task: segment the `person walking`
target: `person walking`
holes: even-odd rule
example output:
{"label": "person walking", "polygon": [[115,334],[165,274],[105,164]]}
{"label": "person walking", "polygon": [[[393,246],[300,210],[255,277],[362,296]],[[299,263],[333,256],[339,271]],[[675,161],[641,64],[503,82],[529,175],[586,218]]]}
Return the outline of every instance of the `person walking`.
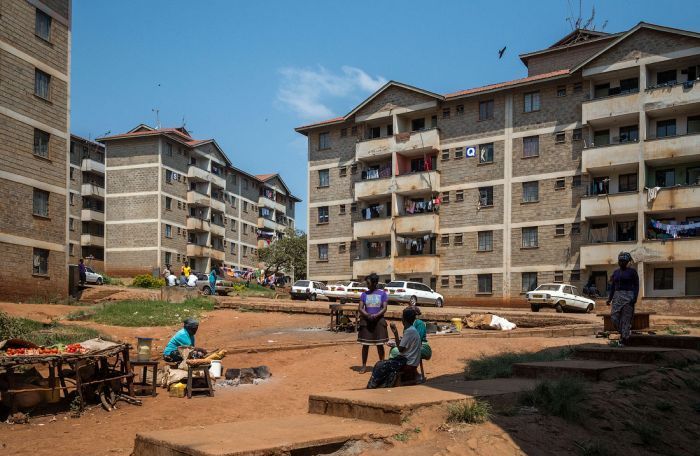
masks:
{"label": "person walking", "polygon": [[386,320],[384,319],[384,315],[387,309],[388,296],[384,290],[378,289],[379,278],[374,272],[365,278],[368,291],[361,294],[360,301],[358,309],[360,316],[358,335],[358,341],[362,346],[362,367],[359,373],[365,373],[367,370],[367,363],[369,347],[373,345],[377,347],[378,356],[380,360],[384,360],[385,356],[384,344],[389,340]]}
{"label": "person walking", "polygon": [[606,303],[609,307],[612,303],[611,314],[611,319],[620,334],[620,341],[619,346],[624,346],[627,342],[631,334],[631,328],[634,311],[634,307],[638,297],[639,289],[639,279],[637,271],[628,265],[632,260],[631,254],[627,252],[620,252],[618,256],[618,262],[619,268],[612,273],[610,292]]}
{"label": "person walking", "polygon": [[86,267],[84,263],[84,259],[82,257],[79,261],[79,271],[80,283],[81,287],[85,286],[87,281],[86,272],[87,272]]}
{"label": "person walking", "polygon": [[217,272],[217,268],[213,267],[210,272],[208,277],[210,290],[210,295],[213,295],[212,296],[216,294],[216,288]]}

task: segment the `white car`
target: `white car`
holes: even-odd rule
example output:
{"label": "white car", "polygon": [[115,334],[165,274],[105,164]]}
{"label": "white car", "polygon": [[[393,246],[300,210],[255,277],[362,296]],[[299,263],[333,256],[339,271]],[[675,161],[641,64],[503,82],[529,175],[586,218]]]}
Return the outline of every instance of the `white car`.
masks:
{"label": "white car", "polygon": [[444,303],[444,297],[440,294],[433,290],[428,286],[418,282],[402,281],[391,281],[384,287],[389,296],[389,302],[408,303],[411,305],[422,305],[427,304],[442,307]]}
{"label": "white car", "polygon": [[553,283],[539,285],[535,290],[526,293],[527,300],[530,305],[533,312],[538,312],[541,307],[548,307],[556,309],[557,312],[572,311],[585,312],[589,313],[595,309],[595,301],[584,297],[580,295],[576,287],[569,284]]}
{"label": "white car", "polygon": [[338,300],[342,303],[350,301],[359,301],[362,292],[367,291],[367,287],[361,282],[351,281],[341,281],[328,286],[325,295],[331,303]]}
{"label": "white car", "polygon": [[89,267],[86,267],[86,279],[87,283],[94,283],[98,285],[102,285],[104,282],[103,276],[101,274],[97,273]]}
{"label": "white car", "polygon": [[290,292],[292,299],[307,299],[315,302],[319,296],[325,296],[327,289],[326,285],[318,281],[302,280],[298,280],[293,285]]}

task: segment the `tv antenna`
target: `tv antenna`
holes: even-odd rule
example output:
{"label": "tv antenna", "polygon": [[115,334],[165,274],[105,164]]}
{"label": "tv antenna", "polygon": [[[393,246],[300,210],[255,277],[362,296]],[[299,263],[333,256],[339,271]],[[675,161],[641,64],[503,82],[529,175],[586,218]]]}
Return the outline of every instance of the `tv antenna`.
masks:
{"label": "tv antenna", "polygon": [[[582,4],[583,0],[578,0],[578,13],[574,14],[574,8],[571,0],[568,0],[569,11],[570,15],[566,19],[573,31],[580,29],[595,31],[598,27],[595,23],[596,13],[595,6],[592,6],[590,15],[587,19],[583,17],[583,8]],[[602,32],[606,27],[608,22],[606,19],[599,28]]]}
{"label": "tv antenna", "polygon": [[152,112],[155,112],[156,116],[156,129],[161,129],[161,125],[159,115],[159,110],[158,108],[154,108],[153,107]]}

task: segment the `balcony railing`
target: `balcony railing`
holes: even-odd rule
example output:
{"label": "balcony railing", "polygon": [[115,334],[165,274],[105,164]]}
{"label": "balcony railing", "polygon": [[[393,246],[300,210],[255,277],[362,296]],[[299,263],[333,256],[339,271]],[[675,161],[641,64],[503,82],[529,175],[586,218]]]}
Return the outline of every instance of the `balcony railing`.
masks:
{"label": "balcony railing", "polygon": [[633,92],[622,93],[594,99],[582,103],[582,122],[584,125],[592,122],[599,121],[611,118],[636,114],[639,109],[639,100],[640,94],[638,90]]}
{"label": "balcony railing", "polygon": [[399,152],[417,151],[424,150],[429,150],[433,149],[438,150],[440,147],[440,134],[438,128],[425,129],[427,130],[401,133],[392,136],[389,140],[389,146],[392,151]]}
{"label": "balcony railing", "polygon": [[373,258],[371,259],[365,259],[355,260],[353,263],[353,277],[364,277],[372,273],[375,273],[379,275],[390,275],[392,272],[392,262],[391,258]]}
{"label": "balcony railing", "polygon": [[658,138],[651,137],[645,140],[643,148],[644,148],[644,161],[662,161],[672,159],[695,157],[698,155],[698,148],[700,144],[700,133],[689,133],[691,134],[670,136]]}
{"label": "balcony railing", "polygon": [[639,159],[639,143],[630,141],[600,146],[594,146],[586,148],[582,154],[582,171],[587,172],[597,169],[608,169],[615,166],[638,163]]}

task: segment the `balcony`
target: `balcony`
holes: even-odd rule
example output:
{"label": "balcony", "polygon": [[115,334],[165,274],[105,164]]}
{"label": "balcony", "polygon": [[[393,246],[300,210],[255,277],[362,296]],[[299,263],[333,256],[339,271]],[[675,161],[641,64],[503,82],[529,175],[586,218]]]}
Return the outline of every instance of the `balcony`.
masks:
{"label": "balcony", "polygon": [[[582,245],[580,249],[580,260],[581,268],[597,265],[615,265],[618,261],[618,256],[621,251],[632,251],[636,245],[636,241],[629,242],[616,242]],[[639,261],[636,257],[635,260]]]}
{"label": "balcony", "polygon": [[440,175],[439,171],[431,171],[410,173],[402,175],[396,177],[396,193],[403,194],[408,194],[417,192],[436,191],[440,188]]}
{"label": "balcony", "polygon": [[588,148],[584,149],[582,156],[582,172],[587,173],[597,170],[609,170],[613,167],[638,163],[639,159],[639,148],[640,146],[638,142],[628,142]]}
{"label": "balcony", "polygon": [[396,233],[399,234],[424,233],[437,233],[439,226],[439,216],[434,213],[426,213],[422,214],[408,215],[398,217],[395,219],[396,227]]}
{"label": "balcony", "polygon": [[381,178],[379,179],[373,179],[360,181],[355,183],[355,199],[364,199],[382,196],[390,195],[393,181],[391,178]]}
{"label": "balcony", "polygon": [[264,217],[259,217],[258,220],[258,228],[264,228],[272,230],[277,230],[282,231],[286,228],[284,226],[279,224],[275,221]]}
{"label": "balcony", "polygon": [[210,257],[212,252],[211,248],[207,246],[195,244],[187,244],[187,257]]}
{"label": "balcony", "polygon": [[83,183],[81,186],[81,196],[91,196],[100,198],[104,198],[105,194],[105,189],[95,184],[89,183]]}
{"label": "balcony", "polygon": [[700,256],[700,237],[684,238],[664,240],[645,240],[642,244],[644,255],[643,261],[648,262],[667,262],[690,261],[697,261]]}
{"label": "balcony", "polygon": [[626,117],[638,119],[639,103],[640,92],[629,93],[598,98],[584,102],[582,105],[582,122],[584,125],[589,124],[601,124],[608,119]]}
{"label": "balcony", "polygon": [[224,189],[226,185],[226,181],[224,177],[215,174],[207,170],[191,164],[188,168],[188,178],[203,181],[210,182]]}
{"label": "balcony", "polygon": [[91,234],[81,234],[81,246],[87,246],[104,247],[104,238],[105,237]]}
{"label": "balcony", "polygon": [[696,103],[700,103],[700,85],[696,82],[687,87],[682,83],[678,83],[674,85],[649,88],[645,91],[644,106],[644,110],[648,112],[672,108],[676,109],[685,105]]}
{"label": "balcony", "polygon": [[438,128],[432,128],[432,129],[407,133],[400,133],[390,138],[388,142],[391,152],[405,152],[426,150],[438,150],[440,147],[440,136]]}
{"label": "balcony", "polygon": [[222,225],[213,222],[211,223],[210,224],[210,231],[213,235],[220,236],[224,236],[225,234],[226,228]]}
{"label": "balcony", "polygon": [[279,212],[284,213],[286,212],[286,207],[282,204],[263,196],[259,197],[258,207],[266,207]]}
{"label": "balcony", "polygon": [[389,216],[384,218],[380,218],[360,221],[353,224],[353,233],[355,239],[380,237],[385,237],[391,234],[392,219]]}
{"label": "balcony", "polygon": [[186,226],[188,231],[206,231],[206,232],[210,231],[210,221],[206,220],[195,217],[188,217]]}
{"label": "balcony", "polygon": [[682,135],[651,139],[647,139],[644,143],[644,160],[650,162],[680,158],[697,157],[700,153],[700,134],[694,133],[695,134]]}
{"label": "balcony", "polygon": [[439,257],[436,255],[415,255],[411,256],[399,256],[394,258],[394,272],[397,274],[430,273],[434,275],[439,273]]}
{"label": "balcony", "polygon": [[610,215],[631,214],[637,213],[639,204],[639,192],[625,192],[606,195],[599,195],[584,197],[581,200],[581,220],[597,217],[606,217]]}
{"label": "balcony", "polygon": [[382,138],[378,138],[359,141],[356,145],[356,154],[355,159],[358,160],[380,158],[390,156],[392,152],[390,145],[390,137],[386,137]]}
{"label": "balcony", "polygon": [[81,221],[90,221],[104,223],[104,212],[99,211],[91,209],[85,209],[85,208],[81,210]]}
{"label": "balcony", "polygon": [[364,277],[372,273],[375,273],[379,275],[390,275],[392,272],[391,258],[375,258],[373,259],[354,260],[353,265],[353,277],[359,278]]}
{"label": "balcony", "polygon": [[191,190],[187,192],[187,200],[188,204],[200,206],[210,206],[212,201],[209,195],[199,192],[195,190]]}
{"label": "balcony", "polygon": [[105,167],[104,163],[102,163],[90,158],[83,158],[81,165],[81,171],[86,172],[91,172],[104,175],[105,173]]}
{"label": "balcony", "polygon": [[655,199],[646,208],[646,210],[655,212],[660,211],[669,211],[681,209],[696,209],[700,203],[700,185],[690,185],[688,186],[664,187],[659,190]]}
{"label": "balcony", "polygon": [[220,212],[224,212],[226,207],[224,201],[215,198],[211,198],[210,203],[212,209]]}

